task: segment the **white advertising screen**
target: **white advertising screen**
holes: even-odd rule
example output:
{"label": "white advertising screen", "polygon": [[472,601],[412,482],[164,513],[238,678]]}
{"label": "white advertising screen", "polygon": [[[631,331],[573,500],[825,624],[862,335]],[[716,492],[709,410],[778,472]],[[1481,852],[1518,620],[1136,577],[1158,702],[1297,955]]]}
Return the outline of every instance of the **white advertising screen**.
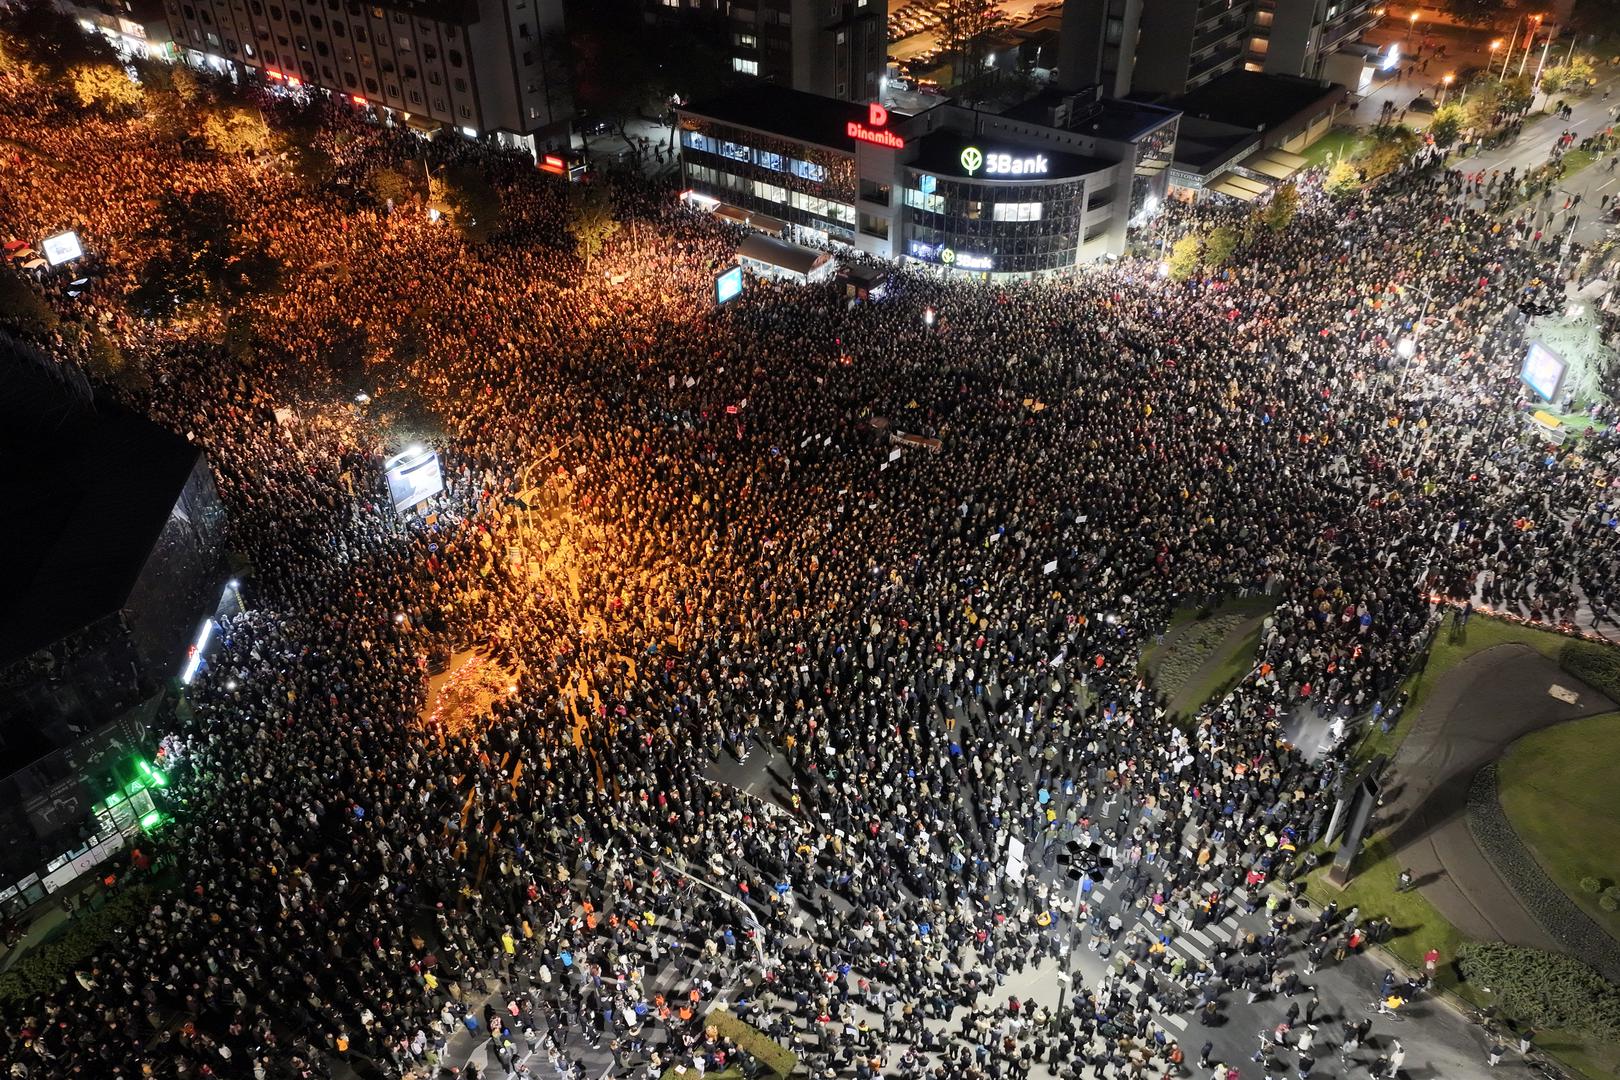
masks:
{"label": "white advertising screen", "polygon": [[82,257],[83,253],[80,241],[75,232],[67,231],[46,238],[42,244],[43,252],[50,265],[55,266]]}
{"label": "white advertising screen", "polygon": [[392,502],[396,511],[403,511],[441,492],[444,487],[438,455],[432,451],[420,450],[405,453],[389,460],[386,473]]}
{"label": "white advertising screen", "polygon": [[734,267],[718,275],[715,284],[717,305],[722,305],[740,294],[744,285],[742,267]]}
{"label": "white advertising screen", "polygon": [[1520,375],[1521,380],[1545,400],[1552,401],[1558,394],[1567,365],[1555,353],[1538,342],[1530,346],[1523,363]]}

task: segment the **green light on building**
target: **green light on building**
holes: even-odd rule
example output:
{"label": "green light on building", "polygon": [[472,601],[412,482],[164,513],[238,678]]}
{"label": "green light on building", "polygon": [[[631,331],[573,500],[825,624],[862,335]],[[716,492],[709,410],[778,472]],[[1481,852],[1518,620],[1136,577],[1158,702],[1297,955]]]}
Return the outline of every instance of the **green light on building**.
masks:
{"label": "green light on building", "polygon": [[161,811],[153,810],[140,819],[140,825],[143,830],[150,831],[163,822],[163,816]]}

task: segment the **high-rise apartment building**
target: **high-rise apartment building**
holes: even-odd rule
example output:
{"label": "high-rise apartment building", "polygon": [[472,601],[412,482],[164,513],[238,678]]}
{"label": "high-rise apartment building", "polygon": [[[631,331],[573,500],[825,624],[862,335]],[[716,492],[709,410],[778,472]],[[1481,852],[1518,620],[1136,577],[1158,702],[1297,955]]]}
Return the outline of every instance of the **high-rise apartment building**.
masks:
{"label": "high-rise apartment building", "polygon": [[176,44],[193,64],[250,69],[273,81],[325,88],[361,107],[376,107],[423,128],[453,127],[470,136],[493,133],[506,143],[536,150],[567,144],[573,97],[557,41],[563,21],[561,0],[389,0],[386,4],[345,0],[164,0]]}
{"label": "high-rise apartment building", "polygon": [[1363,33],[1379,21],[1382,0],[1255,0],[1255,10],[1252,31],[1247,47],[1247,66],[1267,73],[1314,78],[1322,76],[1322,60],[1344,45],[1358,40]]}
{"label": "high-rise apartment building", "polygon": [[1201,85],[1242,65],[1253,0],[1066,0],[1061,23],[1059,73],[1064,85],[1074,89],[1101,82],[1104,93],[1175,96]]}
{"label": "high-rise apartment building", "polygon": [[650,17],[672,19],[686,12],[723,12],[728,24],[731,71],[788,88],[822,96],[862,102],[876,98],[887,58],[887,0],[646,0]]}

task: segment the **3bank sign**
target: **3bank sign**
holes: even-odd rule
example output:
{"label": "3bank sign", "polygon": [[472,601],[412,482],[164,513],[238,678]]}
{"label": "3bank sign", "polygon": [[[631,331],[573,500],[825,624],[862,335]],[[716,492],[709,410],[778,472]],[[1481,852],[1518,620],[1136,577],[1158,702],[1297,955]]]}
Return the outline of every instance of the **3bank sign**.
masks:
{"label": "3bank sign", "polygon": [[986,153],[976,146],[968,146],[962,150],[960,157],[961,168],[970,176],[974,176],[982,169],[985,175],[1013,176],[1046,175],[1049,171],[1049,162],[1045,155],[1016,156],[998,152]]}

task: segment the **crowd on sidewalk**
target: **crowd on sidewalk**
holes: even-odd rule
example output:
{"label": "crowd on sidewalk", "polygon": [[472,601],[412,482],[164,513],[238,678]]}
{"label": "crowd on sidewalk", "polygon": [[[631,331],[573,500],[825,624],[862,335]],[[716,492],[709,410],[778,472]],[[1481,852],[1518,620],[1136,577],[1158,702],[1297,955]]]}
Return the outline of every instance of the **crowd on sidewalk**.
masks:
{"label": "crowd on sidewalk", "polygon": [[[737,236],[642,180],[612,183],[621,232],[588,270],[566,243],[563,187],[514,157],[455,142],[420,152],[484,167],[505,203],[495,239],[473,246],[425,215],[356,200],[366,169],[416,151],[409,139],[342,124],[327,134],[337,175],[313,189],[275,164],[201,156],[139,121],[88,117],[0,73],[0,135],[75,164],[49,173],[14,155],[0,165],[0,221],[9,235],[40,235],[73,221],[97,253],[95,284],[35,338],[72,361],[94,327],[151,379],[138,403],[205,449],[252,575],[167,742],[174,822],[155,840],[178,886],[58,990],[4,1012],[0,1044],[13,1077],[309,1077],[341,1064],[395,1078],[445,1067],[450,1034],[476,1024],[508,1073],[540,1053],[558,1076],[580,1077],[579,1045],[606,1044],[622,1070],[721,1069],[746,1055],[704,1019],[716,996],[799,1052],[814,1075],[1026,1079],[1037,1066],[1067,1077],[1180,1075],[1197,1063],[1159,1019],[1180,1012],[1218,1025],[1235,993],[1275,995],[1281,1017],[1255,1062],[1227,1062],[1216,1075],[1321,1075],[1329,1057],[1387,1076],[1397,1049],[1310,1004],[1310,971],[1364,946],[1359,914],[1299,915],[1285,887],[1323,826],[1344,750],[1309,763],[1282,737],[1281,719],[1299,709],[1358,716],[1389,700],[1442,599],[1487,599],[1550,625],[1612,604],[1617,550],[1608,493],[1615,440],[1600,423],[1570,457],[1524,435],[1520,316],[1552,256],[1454,198],[1464,179],[1436,168],[1404,170],[1349,204],[1331,204],[1311,180],[1293,223],[1255,230],[1231,269],[1172,284],[1137,259],[1057,282],[983,286],[896,269],[881,302],[851,304],[834,288],[752,283],[738,302],[712,307],[713,278]],[[172,189],[215,193],[284,269],[277,289],[245,296],[233,323],[200,315],[155,327],[126,306],[143,270],[141,208]],[[1253,670],[1231,696],[1180,727],[1136,671],[1139,654],[1177,608],[1241,594],[1272,596]],[[470,644],[512,680],[485,715],[454,724],[424,718],[429,661]],[[443,456],[447,487],[426,516],[391,513],[379,467],[407,414]],[[1117,911],[1060,896],[1038,870],[1011,886],[998,880],[1015,839],[1046,855],[1078,847],[1111,863]],[[1004,995],[1003,980],[1074,941],[1109,957],[1112,973],[1055,1011]],[[768,747],[779,766],[776,807],[704,777],[715,761]],[[1167,943],[1249,905],[1267,916],[1198,966],[1171,955]],[[1207,205],[1165,213],[1167,232],[1241,219]],[[655,979],[673,951],[686,970],[673,997]],[[940,441],[938,453],[889,442],[900,431]]]}

